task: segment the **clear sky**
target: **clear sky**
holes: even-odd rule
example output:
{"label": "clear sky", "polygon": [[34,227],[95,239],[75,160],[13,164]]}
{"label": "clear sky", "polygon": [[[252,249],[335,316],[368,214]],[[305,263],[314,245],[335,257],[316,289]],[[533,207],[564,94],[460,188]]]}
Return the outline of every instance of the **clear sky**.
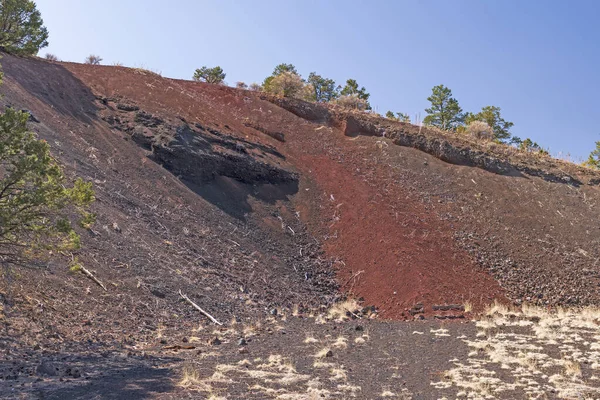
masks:
{"label": "clear sky", "polygon": [[371,93],[371,105],[382,114],[389,109],[423,117],[432,86],[443,84],[451,89],[465,111],[477,111],[488,104],[501,107],[504,118],[515,123],[512,133],[523,138],[529,137],[556,155],[582,161],[600,138],[599,116],[600,74],[600,1],[508,0],[364,0],[212,0],[36,0],[50,34],[50,46],[40,53],[53,52],[62,60],[82,62],[88,54],[100,54],[105,65],[120,62],[127,66],[142,67],[162,72],[163,76],[190,79],[196,67],[220,65],[227,74],[226,81],[232,85],[237,81],[261,82],[279,62],[293,63],[305,78],[313,70],[340,83],[353,77]]}

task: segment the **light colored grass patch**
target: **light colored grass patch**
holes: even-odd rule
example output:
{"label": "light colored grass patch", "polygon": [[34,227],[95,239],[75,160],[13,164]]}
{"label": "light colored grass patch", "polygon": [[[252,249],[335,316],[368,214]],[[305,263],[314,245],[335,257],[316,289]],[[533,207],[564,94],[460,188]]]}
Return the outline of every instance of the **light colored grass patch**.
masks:
{"label": "light colored grass patch", "polygon": [[339,349],[343,349],[347,348],[348,344],[347,345],[348,340],[346,337],[340,336],[332,343],[332,347]]}
{"label": "light colored grass patch", "polygon": [[319,340],[315,338],[314,338],[312,334],[308,334],[304,341],[305,344],[308,344],[319,343]]}
{"label": "light colored grass patch", "polygon": [[327,319],[336,321],[340,322],[346,320],[350,318],[347,314],[355,314],[362,308],[356,299],[351,298],[344,301],[336,303],[329,308],[327,315]]}
{"label": "light colored grass patch", "polygon": [[325,347],[319,351],[313,356],[316,358],[320,358],[318,359],[324,358],[330,356],[331,352],[331,350],[329,347]]}
{"label": "light colored grass patch", "polygon": [[[558,309],[550,311],[540,307],[525,305],[520,309],[515,309],[496,303],[487,308],[481,320],[476,322],[478,330],[475,340],[462,339],[471,348],[466,361],[452,360],[455,367],[446,372],[443,380],[432,383],[439,388],[458,387],[461,397],[476,398],[486,398],[502,392],[504,397],[542,399],[550,389],[560,398],[600,398],[600,383],[595,380],[591,372],[600,367],[600,348],[597,344],[600,337],[600,314],[598,308]],[[496,374],[497,370],[505,370],[502,374]]]}

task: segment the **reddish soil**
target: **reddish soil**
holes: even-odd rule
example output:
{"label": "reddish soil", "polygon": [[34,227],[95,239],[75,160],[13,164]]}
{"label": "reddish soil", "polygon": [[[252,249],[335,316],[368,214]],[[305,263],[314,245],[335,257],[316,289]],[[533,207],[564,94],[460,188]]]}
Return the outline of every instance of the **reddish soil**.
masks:
{"label": "reddish soil", "polygon": [[[301,174],[301,181],[311,182],[312,191],[304,191],[293,201],[296,207],[306,209],[310,215],[300,215],[304,220],[312,223],[314,233],[328,231],[324,249],[330,257],[337,259],[338,282],[347,290],[379,308],[382,316],[390,318],[413,318],[407,311],[417,303],[424,303],[428,313],[433,305],[471,302],[478,308],[496,298],[502,299],[502,291],[492,277],[477,266],[465,251],[457,247],[451,228],[433,216],[413,197],[399,185],[388,185],[370,166],[361,167],[362,161],[354,154],[356,146],[337,129],[315,130],[315,126],[270,103],[254,98],[250,93],[191,82],[163,80],[153,76],[138,76],[130,70],[106,67],[91,69],[87,66],[68,64],[67,68],[99,94],[109,97],[118,96],[132,101],[142,109],[154,114],[179,116],[190,122],[229,127],[228,133],[235,137],[240,136],[275,146]],[[338,149],[349,162],[340,162],[327,153],[327,147]],[[371,171],[368,184],[353,172],[370,167]],[[284,143],[273,139],[269,132],[283,132]],[[376,188],[389,187],[385,192]]]}
{"label": "reddish soil", "polygon": [[315,157],[311,161],[321,187],[335,199],[328,209],[335,216],[329,219],[330,239],[325,242],[325,247],[330,255],[340,257],[344,262],[338,264],[338,278],[345,289],[381,307],[382,316],[390,318],[411,317],[405,310],[420,302],[426,304],[428,309],[433,305],[471,302],[478,308],[504,296],[496,281],[476,265],[468,254],[457,247],[449,227],[444,223],[430,216],[421,204],[409,198],[399,189],[382,194],[355,177],[340,164],[323,157]]}

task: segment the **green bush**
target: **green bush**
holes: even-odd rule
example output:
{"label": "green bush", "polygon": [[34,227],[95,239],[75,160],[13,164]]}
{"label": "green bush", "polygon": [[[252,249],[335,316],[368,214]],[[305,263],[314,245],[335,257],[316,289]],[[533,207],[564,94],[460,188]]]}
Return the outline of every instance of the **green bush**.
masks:
{"label": "green bush", "polygon": [[80,238],[72,228],[71,217],[78,215],[82,218],[81,224],[88,227],[96,217],[86,211],[95,198],[91,183],[77,179],[72,187],[68,187],[61,167],[51,155],[49,145],[27,129],[29,114],[8,108],[0,117],[0,264],[15,263],[27,258],[43,258],[54,251],[77,249],[80,245]]}
{"label": "green bush", "polygon": [[587,166],[592,167],[590,168],[600,169],[600,141],[596,141],[596,147],[590,154],[588,159],[584,164]]}

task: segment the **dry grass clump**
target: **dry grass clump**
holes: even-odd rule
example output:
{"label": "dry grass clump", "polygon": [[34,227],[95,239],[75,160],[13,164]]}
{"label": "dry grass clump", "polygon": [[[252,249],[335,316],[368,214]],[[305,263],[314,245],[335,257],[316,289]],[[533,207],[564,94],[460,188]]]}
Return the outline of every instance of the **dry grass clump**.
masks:
{"label": "dry grass clump", "polygon": [[565,375],[572,377],[581,377],[582,373],[580,364],[574,361],[570,360],[565,360],[564,363]]}
{"label": "dry grass clump", "polygon": [[347,96],[342,96],[336,99],[334,104],[338,105],[342,107],[356,110],[363,111],[367,110],[369,103],[365,100],[358,97],[358,95],[345,95]]}
{"label": "dry grass clump", "polygon": [[133,72],[137,74],[144,75],[154,75],[152,76],[162,77],[162,72],[144,68],[142,67],[135,67],[137,68],[133,68]]}
{"label": "dry grass clump", "polygon": [[193,364],[189,363],[185,363],[182,368],[181,377],[180,381],[178,382],[178,386],[185,388],[193,388],[201,391],[210,392],[212,389],[210,385],[209,385],[200,378],[200,375],[197,369]]}
{"label": "dry grass clump", "polygon": [[336,303],[328,310],[327,315],[327,319],[336,321],[340,322],[349,319],[353,316],[357,317],[357,313],[361,310],[361,306],[356,299],[351,298],[344,301]]}
{"label": "dry grass clump", "polygon": [[358,337],[354,339],[354,343],[357,344],[364,344],[366,341],[367,340],[363,337]]}
{"label": "dry grass clump", "polygon": [[329,379],[333,381],[340,380],[346,381],[347,379],[347,375],[346,370],[342,367],[335,367],[330,370],[331,377]]}
{"label": "dry grass clump", "polygon": [[347,348],[348,344],[347,345],[348,340],[346,337],[340,336],[339,336],[332,345],[332,347],[340,349],[344,349]]}
{"label": "dry grass clump", "polygon": [[332,354],[331,349],[328,347],[324,347],[324,348],[318,351],[314,356],[316,358],[322,359],[323,358],[330,357]]}
{"label": "dry grass clump", "polygon": [[473,311],[473,304],[469,301],[465,301],[464,304],[463,303],[465,313],[468,313]]}
{"label": "dry grass clump", "polygon": [[60,61],[57,56],[51,53],[47,53],[45,56],[45,58],[46,60],[55,62]]}
{"label": "dry grass clump", "polygon": [[308,333],[304,341],[305,344],[310,344],[317,343],[320,341],[314,337],[312,333]]}

